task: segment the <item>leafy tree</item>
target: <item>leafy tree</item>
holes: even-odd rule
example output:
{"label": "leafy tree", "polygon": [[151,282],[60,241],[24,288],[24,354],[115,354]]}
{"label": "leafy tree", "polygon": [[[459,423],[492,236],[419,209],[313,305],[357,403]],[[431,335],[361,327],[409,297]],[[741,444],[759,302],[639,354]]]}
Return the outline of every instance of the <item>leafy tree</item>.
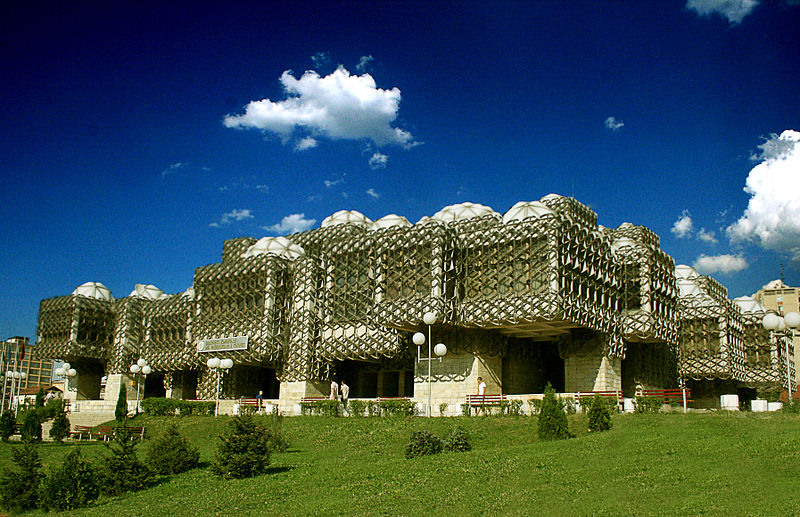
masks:
{"label": "leafy tree", "polygon": [[36,508],[38,504],[39,487],[43,477],[42,470],[42,465],[38,452],[36,443],[32,441],[25,441],[22,447],[15,447],[12,453],[13,463],[17,465],[18,469],[8,469],[0,480],[0,506],[12,513]]}
{"label": "leafy tree", "polygon": [[443,451],[444,445],[441,439],[437,436],[425,430],[421,430],[412,433],[411,440],[406,446],[405,453],[405,458],[410,459],[419,456],[438,454]]}
{"label": "leafy tree", "polygon": [[35,399],[35,405],[37,408],[40,407],[44,407],[45,403],[45,394],[43,388],[44,387],[40,387]]}
{"label": "leafy tree", "polygon": [[74,509],[91,504],[99,495],[100,489],[98,475],[92,463],[82,457],[79,449],[73,449],[67,456],[60,466],[52,469],[42,482],[40,493],[40,503],[42,508],[61,511]]}
{"label": "leafy tree", "polygon": [[270,463],[270,456],[273,449],[273,438],[271,430],[256,424],[251,416],[235,416],[231,421],[228,433],[220,436],[216,460],[211,469],[216,475],[226,478],[240,478],[251,477],[265,472]]}
{"label": "leafy tree", "polygon": [[189,443],[185,436],[180,433],[175,423],[169,425],[160,436],[151,442],[148,452],[148,462],[152,469],[159,474],[175,474],[187,471],[197,467],[199,460],[199,451]]}
{"label": "leafy tree", "polygon": [[0,437],[3,442],[8,442],[10,437],[14,434],[16,421],[13,412],[7,410],[0,415]]}
{"label": "leafy tree", "polygon": [[128,411],[127,400],[127,391],[126,386],[124,380],[120,385],[118,398],[115,410],[115,417],[116,421],[120,422],[124,422],[127,418]]}
{"label": "leafy tree", "polygon": [[571,437],[568,427],[568,423],[566,414],[564,410],[564,402],[555,397],[555,391],[549,382],[545,389],[544,395],[538,419],[538,435],[540,440],[554,440],[563,439]]}
{"label": "leafy tree", "polygon": [[147,487],[152,483],[153,477],[151,471],[138,459],[135,449],[138,442],[132,438],[130,431],[126,427],[118,426],[115,431],[114,441],[108,446],[112,455],[105,457],[104,470],[101,475],[103,492],[112,495],[140,490]]}
{"label": "leafy tree", "polygon": [[56,412],[49,434],[56,442],[61,443],[69,434],[70,426],[70,422],[67,416],[62,402],[59,403],[59,408]]}
{"label": "leafy tree", "polygon": [[611,416],[608,403],[599,395],[595,394],[588,412],[589,430],[593,432],[600,431],[605,431],[611,429],[612,425]]}
{"label": "leafy tree", "polygon": [[39,414],[36,410],[31,409],[25,413],[21,433],[21,437],[24,442],[41,442],[42,438],[42,426]]}

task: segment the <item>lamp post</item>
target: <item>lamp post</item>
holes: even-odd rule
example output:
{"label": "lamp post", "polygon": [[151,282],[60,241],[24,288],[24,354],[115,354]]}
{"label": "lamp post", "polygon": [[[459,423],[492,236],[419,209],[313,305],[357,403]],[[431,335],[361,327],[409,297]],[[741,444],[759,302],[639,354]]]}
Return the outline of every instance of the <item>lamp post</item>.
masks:
{"label": "lamp post", "polygon": [[762,324],[764,328],[774,333],[778,334],[782,333],[784,338],[785,346],[787,377],[788,402],[791,403],[792,399],[791,374],[789,355],[789,342],[793,344],[794,334],[794,330],[800,327],[800,313],[794,312],[790,312],[781,317],[774,313],[767,313],[762,320]]}
{"label": "lamp post", "polygon": [[[130,366],[130,372],[135,375],[144,376],[146,382],[146,376],[152,371],[146,360],[141,357],[138,361]],[[139,401],[140,395],[141,377],[137,382],[136,412],[136,413],[140,412],[140,403]]]}
{"label": "lamp post", "polygon": [[[418,346],[417,362],[428,361],[428,374],[427,378],[428,388],[428,393],[427,416],[432,417],[432,399],[431,395],[432,391],[431,380],[432,380],[431,367],[431,362],[438,359],[441,363],[442,358],[447,352],[446,346],[442,343],[438,343],[433,348],[431,336],[431,327],[436,321],[436,315],[432,312],[426,312],[423,316],[423,321],[428,327],[428,354],[427,358],[421,356],[421,346],[426,340],[425,335],[421,332],[417,332],[412,337],[412,341]],[[433,357],[434,353],[437,357]]]}
{"label": "lamp post", "polygon": [[217,383],[215,405],[215,417],[218,416],[219,410],[220,387],[223,370],[229,370],[234,364],[232,359],[222,359],[215,357],[213,357],[207,360],[207,365],[211,370],[216,370],[217,376]]}
{"label": "lamp post", "polygon": [[23,371],[24,372],[14,371],[7,371],[6,373],[7,377],[11,376],[12,382],[10,396],[11,402],[9,407],[13,406],[13,401],[16,395],[17,403],[14,407],[15,418],[18,414],[19,404],[19,397],[21,389],[22,380],[27,377],[27,373]]}

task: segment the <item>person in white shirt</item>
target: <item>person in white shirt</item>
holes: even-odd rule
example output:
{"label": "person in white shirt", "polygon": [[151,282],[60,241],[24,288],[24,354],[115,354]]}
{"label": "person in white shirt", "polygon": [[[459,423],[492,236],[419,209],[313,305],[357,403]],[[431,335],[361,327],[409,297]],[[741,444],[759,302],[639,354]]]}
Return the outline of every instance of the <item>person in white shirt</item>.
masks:
{"label": "person in white shirt", "polygon": [[[478,395],[481,397],[485,396],[486,386],[485,382],[482,380],[482,376],[477,378],[478,388]],[[480,415],[482,411],[485,416],[486,412],[485,407],[479,406],[477,410],[476,414]]]}
{"label": "person in white shirt", "polygon": [[339,387],[335,380],[331,380],[330,390],[330,394],[329,398],[332,400],[338,400],[339,396]]}
{"label": "person in white shirt", "polygon": [[343,380],[340,385],[341,400],[345,414],[349,415],[348,402],[350,389],[348,385],[347,385]]}

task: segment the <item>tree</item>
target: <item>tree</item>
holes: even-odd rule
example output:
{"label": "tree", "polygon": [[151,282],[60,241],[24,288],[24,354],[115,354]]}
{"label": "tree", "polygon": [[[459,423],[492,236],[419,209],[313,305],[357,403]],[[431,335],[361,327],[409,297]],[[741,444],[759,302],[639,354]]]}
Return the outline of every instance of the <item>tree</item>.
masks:
{"label": "tree", "polygon": [[82,457],[79,449],[73,449],[67,456],[60,466],[51,470],[41,483],[40,498],[41,507],[45,509],[52,509],[60,511],[73,509],[87,505],[96,500],[99,494],[99,483],[97,474],[93,465]]}
{"label": "tree", "polygon": [[0,417],[0,437],[3,442],[8,442],[10,437],[14,434],[15,430],[16,420],[12,411],[6,410]]}
{"label": "tree", "polygon": [[45,403],[45,394],[43,388],[44,387],[40,387],[35,399],[35,405],[37,408],[40,407],[44,407]]}
{"label": "tree", "polygon": [[42,438],[42,426],[40,417],[36,410],[32,409],[26,412],[23,421],[21,433],[21,437],[24,442],[41,442]]}
{"label": "tree", "polygon": [[43,476],[41,470],[42,464],[38,454],[37,446],[34,441],[25,441],[22,447],[15,447],[12,452],[13,463],[17,465],[18,469],[8,469],[0,480],[0,505],[5,509],[14,513],[36,508],[39,503],[39,487]]}
{"label": "tree", "polygon": [[224,478],[240,478],[251,477],[265,472],[270,463],[273,438],[270,430],[256,424],[251,416],[235,416],[231,421],[228,433],[220,436],[216,461],[211,468],[212,472]]}
{"label": "tree", "polygon": [[568,423],[566,414],[564,410],[564,402],[555,397],[555,391],[549,382],[545,389],[544,395],[538,420],[538,435],[540,440],[554,440],[563,439],[571,437],[568,427]]}
{"label": "tree", "polygon": [[124,422],[127,418],[128,411],[127,400],[127,391],[126,386],[124,380],[120,385],[118,398],[115,410],[115,417],[116,421],[120,422]]}
{"label": "tree", "polygon": [[148,461],[152,469],[160,474],[175,474],[187,471],[197,467],[199,460],[199,451],[189,443],[185,436],[180,433],[176,425],[172,422],[164,432],[151,442],[148,452]]}
{"label": "tree", "polygon": [[152,481],[152,473],[146,466],[139,461],[135,449],[138,442],[132,438],[129,428],[118,426],[115,431],[114,441],[108,446],[112,454],[105,459],[101,485],[104,492],[110,495],[115,495],[140,490],[149,486]]}
{"label": "tree", "polygon": [[588,412],[589,430],[593,432],[610,430],[612,426],[611,416],[608,403],[599,395],[595,394]]}
{"label": "tree", "polygon": [[55,415],[49,434],[56,442],[61,443],[69,434],[70,426],[70,422],[66,414],[64,407],[63,402],[60,402],[59,407],[56,411]]}

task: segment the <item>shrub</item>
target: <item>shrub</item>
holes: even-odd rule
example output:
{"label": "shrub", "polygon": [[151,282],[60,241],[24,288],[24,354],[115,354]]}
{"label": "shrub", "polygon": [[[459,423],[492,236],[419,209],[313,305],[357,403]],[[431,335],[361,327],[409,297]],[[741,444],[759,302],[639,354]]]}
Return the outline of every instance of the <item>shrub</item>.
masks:
{"label": "shrub", "polygon": [[213,415],[216,403],[213,401],[192,401],[177,399],[153,397],[142,399],[141,404],[142,413],[153,416],[174,416],[179,414],[180,416],[193,415]]}
{"label": "shrub", "polygon": [[61,511],[74,509],[91,504],[99,495],[100,489],[98,475],[92,463],[82,457],[79,449],[73,449],[66,457],[60,466],[52,469],[42,482],[40,493],[40,503],[42,508]]}
{"label": "shrub", "polygon": [[782,408],[782,412],[793,414],[797,414],[800,413],[800,400],[791,399],[793,400],[788,400],[783,404]]}
{"label": "shrub", "polygon": [[663,404],[663,402],[661,398],[649,396],[636,396],[634,400],[635,413],[656,413],[660,412]]}
{"label": "shrub", "polygon": [[163,433],[151,442],[148,451],[148,460],[150,467],[158,474],[175,474],[187,471],[197,467],[199,460],[199,450],[191,445],[184,435],[179,432],[176,424],[170,424]]}
{"label": "shrub", "polygon": [[44,407],[45,403],[45,395],[43,387],[40,387],[39,390],[36,395],[35,400],[35,406],[38,407]]}
{"label": "shrub", "polygon": [[463,416],[470,416],[471,411],[471,407],[469,403],[462,403],[461,406],[461,411]]}
{"label": "shrub", "polygon": [[522,407],[523,403],[522,400],[516,399],[508,400],[502,402],[501,406],[503,413],[512,416],[518,416],[522,415]]}
{"label": "shrub", "polygon": [[360,400],[349,400],[349,408],[351,415],[356,417],[360,417],[364,416],[364,413],[367,405],[366,401]]}
{"label": "shrub", "polygon": [[588,411],[588,417],[589,423],[588,427],[590,432],[601,431],[605,431],[611,429],[612,425],[611,418],[611,413],[609,409],[609,404],[599,395],[595,394],[592,399],[592,403]]}
{"label": "shrub", "polygon": [[545,390],[538,421],[538,435],[540,440],[555,440],[568,438],[571,436],[568,429],[567,417],[564,408],[564,402],[555,396],[555,391],[548,382]]}
{"label": "shrub", "polygon": [[340,403],[336,400],[325,399],[321,400],[317,400],[304,402],[300,402],[301,408],[301,412],[304,416],[308,414],[315,415],[313,414],[336,417],[340,415]]}
{"label": "shrub", "polygon": [[34,441],[26,441],[21,448],[14,448],[12,455],[13,461],[20,469],[16,470],[8,469],[0,480],[0,505],[11,512],[24,511],[38,507],[38,493],[40,484],[43,477],[41,470],[42,466],[38,453],[37,446]]}
{"label": "shrub", "polygon": [[128,411],[127,400],[127,390],[126,385],[124,381],[121,381],[118,396],[118,398],[115,409],[115,418],[117,422],[124,422],[127,418]]}
{"label": "shrub", "polygon": [[21,437],[24,442],[41,442],[42,438],[42,426],[40,418],[38,414],[35,410],[28,410],[24,415],[21,433]]}
{"label": "shrub", "polygon": [[440,405],[439,403],[439,408],[440,416],[445,416],[447,412],[448,407],[448,403],[441,403]]}
{"label": "shrub", "polygon": [[56,412],[49,434],[52,439],[59,443],[61,443],[69,434],[70,426],[70,422],[63,407],[63,402],[59,401],[60,409]]}
{"label": "shrub", "polygon": [[240,478],[251,477],[265,472],[269,465],[274,439],[273,434],[270,430],[256,424],[252,417],[236,416],[231,420],[229,432],[220,436],[216,460],[211,469],[213,473],[224,478]]}
{"label": "shrub", "polygon": [[462,427],[454,427],[446,437],[443,442],[444,450],[451,452],[465,452],[471,450],[470,438],[467,432]]}
{"label": "shrub", "polygon": [[13,412],[7,410],[0,415],[0,437],[3,442],[8,442],[10,437],[14,434],[16,421]]}
{"label": "shrub", "polygon": [[382,415],[389,416],[413,416],[416,412],[416,406],[415,402],[409,399],[392,399],[390,400],[382,400],[377,403],[379,407]]}
{"label": "shrub", "polygon": [[529,398],[528,403],[530,407],[530,413],[531,415],[535,415],[539,414],[541,409],[542,399],[530,399]]}
{"label": "shrub", "polygon": [[435,435],[425,430],[422,430],[412,433],[411,440],[407,445],[405,451],[405,457],[408,459],[419,456],[430,455],[440,453],[443,449],[443,445],[442,440]]}
{"label": "shrub", "polygon": [[369,400],[367,403],[367,415],[371,417],[378,416],[381,414],[380,407],[377,401]]}
{"label": "shrub", "polygon": [[106,457],[102,474],[102,489],[105,494],[113,495],[140,490],[149,486],[153,480],[152,474],[148,468],[139,461],[135,449],[138,441],[132,438],[130,431],[122,425],[115,429],[113,442],[108,446],[112,454]]}

